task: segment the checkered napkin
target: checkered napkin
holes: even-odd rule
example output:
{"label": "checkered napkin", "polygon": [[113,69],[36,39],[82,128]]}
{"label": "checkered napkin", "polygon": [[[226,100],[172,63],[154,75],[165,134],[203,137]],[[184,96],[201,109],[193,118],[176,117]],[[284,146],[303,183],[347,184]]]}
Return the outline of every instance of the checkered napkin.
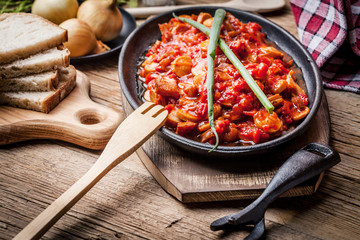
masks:
{"label": "checkered napkin", "polygon": [[360,0],[290,0],[291,5],[298,27],[299,39],[312,55],[320,69],[324,85],[327,88],[349,91],[360,94]]}

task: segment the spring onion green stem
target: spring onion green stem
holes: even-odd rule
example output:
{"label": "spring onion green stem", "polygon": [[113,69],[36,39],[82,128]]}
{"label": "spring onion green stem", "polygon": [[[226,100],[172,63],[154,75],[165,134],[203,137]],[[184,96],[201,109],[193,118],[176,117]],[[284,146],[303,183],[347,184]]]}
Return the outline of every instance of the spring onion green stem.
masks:
{"label": "spring onion green stem", "polygon": [[[266,96],[254,80],[250,74],[237,57],[228,46],[224,40],[220,39],[219,40],[219,45],[221,49],[228,58],[232,63],[234,66],[240,73],[248,85],[257,97],[262,104],[271,115],[272,111],[273,113],[274,107],[270,102]],[[203,25],[191,19],[176,16],[173,12],[173,16],[178,19],[191,25],[198,29],[207,35],[210,35],[210,29]]]}
{"label": "spring onion green stem", "polygon": [[216,52],[217,45],[219,38],[222,23],[225,17],[226,13],[223,9],[217,9],[214,18],[212,26],[210,32],[210,38],[207,50],[207,73],[206,86],[207,90],[208,112],[208,118],[211,129],[215,136],[216,140],[215,146],[213,148],[210,152],[215,149],[216,149],[219,143],[219,139],[218,135],[216,131],[214,120],[213,98],[214,80],[214,64]]}

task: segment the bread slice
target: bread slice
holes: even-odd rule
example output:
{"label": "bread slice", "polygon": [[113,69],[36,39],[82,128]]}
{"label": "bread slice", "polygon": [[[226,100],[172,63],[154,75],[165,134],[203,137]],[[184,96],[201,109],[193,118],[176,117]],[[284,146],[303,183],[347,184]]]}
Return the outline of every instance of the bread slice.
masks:
{"label": "bread slice", "polygon": [[39,16],[28,13],[5,13],[0,15],[0,31],[1,35],[0,40],[0,64],[11,62],[23,58],[27,57],[41,51],[58,46],[62,43],[67,41],[67,30],[66,30],[51,22]]}
{"label": "bread slice", "polygon": [[61,68],[59,71],[59,77],[60,79],[58,88],[54,91],[40,92],[29,92],[31,91],[23,92],[0,92],[0,104],[4,104],[12,106],[41,112],[48,113],[60,103],[72,90],[76,84],[76,69],[72,66],[65,68]]}
{"label": "bread slice", "polygon": [[0,79],[17,77],[32,74],[53,70],[57,69],[61,67],[65,67],[69,66],[70,60],[70,51],[66,48],[62,46],[58,47],[55,47],[41,52],[24,59],[17,60],[8,64],[0,65]]}
{"label": "bread slice", "polygon": [[43,73],[29,75],[5,79],[0,80],[0,92],[8,92],[31,91],[53,91],[57,88],[59,80],[58,74],[58,70],[51,70],[53,71],[41,72]]}

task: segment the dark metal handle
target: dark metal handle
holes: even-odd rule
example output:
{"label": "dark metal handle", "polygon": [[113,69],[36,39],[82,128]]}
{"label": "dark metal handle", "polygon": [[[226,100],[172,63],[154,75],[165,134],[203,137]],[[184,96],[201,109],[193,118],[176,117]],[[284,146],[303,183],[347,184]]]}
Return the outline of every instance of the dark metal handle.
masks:
{"label": "dark metal handle", "polygon": [[[306,146],[295,153],[283,164],[272,179],[267,187],[261,195],[250,205],[238,213],[231,216],[227,221],[231,224],[240,224],[247,220],[251,220],[255,222],[259,221],[264,215],[264,213],[268,205],[280,195],[286,191],[299,184],[319,174],[329,168],[340,162],[340,158],[339,154],[327,146],[316,143],[311,143]],[[247,214],[247,217],[243,216]]]}

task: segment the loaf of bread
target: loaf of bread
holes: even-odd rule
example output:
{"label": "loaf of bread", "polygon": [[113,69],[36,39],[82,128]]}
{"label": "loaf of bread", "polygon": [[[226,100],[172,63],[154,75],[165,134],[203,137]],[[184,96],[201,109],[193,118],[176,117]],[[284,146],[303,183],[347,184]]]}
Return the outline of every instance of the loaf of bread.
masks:
{"label": "loaf of bread", "polygon": [[46,71],[55,70],[59,68],[69,66],[70,60],[70,53],[68,49],[61,46],[59,47],[55,47],[38,53],[30,56],[24,59],[20,59],[10,63],[0,65],[0,79],[17,77]]}
{"label": "loaf of bread", "polygon": [[0,15],[0,31],[1,35],[0,40],[0,64],[11,62],[23,58],[25,58],[38,52],[58,46],[67,40],[67,31],[55,24],[37,15],[26,13],[5,13]]}
{"label": "loaf of bread", "polygon": [[63,44],[67,39],[67,31],[47,20],[37,15],[24,13],[0,14],[0,104],[48,113],[60,103],[72,90],[76,84],[76,69],[70,65],[70,52]]}
{"label": "loaf of bread", "polygon": [[59,79],[58,74],[58,70],[49,71],[40,73],[17,77],[12,78],[8,78],[0,80],[0,92],[8,92],[29,91],[51,91],[55,90],[58,86],[58,81]]}
{"label": "loaf of bread", "polygon": [[72,90],[76,84],[76,71],[74,67],[70,65],[69,67],[59,69],[59,84],[57,89],[53,91],[47,91],[43,92],[39,91],[29,91],[7,92],[0,92],[0,104],[3,104],[11,106],[16,107],[33,110],[41,112],[48,113],[60,103]]}

